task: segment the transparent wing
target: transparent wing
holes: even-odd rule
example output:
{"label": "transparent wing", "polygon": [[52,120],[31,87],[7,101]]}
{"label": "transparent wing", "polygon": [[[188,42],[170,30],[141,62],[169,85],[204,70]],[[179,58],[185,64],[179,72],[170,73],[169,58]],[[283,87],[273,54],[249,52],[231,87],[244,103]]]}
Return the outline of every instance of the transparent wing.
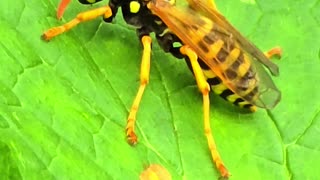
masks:
{"label": "transparent wing", "polygon": [[[251,69],[249,74],[241,76],[237,74],[237,70],[231,66],[228,73],[223,63],[219,62],[219,58],[212,57],[213,51],[217,50],[212,46],[203,47],[198,43],[204,40],[204,36],[210,36],[211,39],[216,42],[218,41],[226,43],[226,44],[221,51],[232,53],[234,53],[229,51],[236,48],[230,46],[238,46],[242,50],[241,46],[242,46],[229,30],[222,27],[218,24],[216,24],[210,19],[201,15],[197,12],[189,9],[181,10],[163,0],[153,0],[148,6],[150,10],[164,21],[171,31],[181,39],[183,43],[191,47],[211,70],[221,79],[228,88],[249,102],[259,107],[266,108],[268,109],[274,107],[280,99],[280,93],[275,86],[269,75],[261,65],[260,63],[251,62],[251,57],[249,56],[245,57],[244,60],[248,60]],[[249,96],[244,89],[250,87],[257,87],[255,97]],[[236,78],[230,76],[230,74],[234,74],[243,78]]]}
{"label": "transparent wing", "polygon": [[279,70],[278,66],[271,61],[251,42],[242,35],[238,30],[234,28],[224,16],[218,12],[214,4],[211,0],[187,0],[191,8],[196,10],[200,12],[205,16],[212,20],[216,23],[221,27],[228,30],[234,37],[246,52],[251,55],[254,59],[254,60],[258,60],[261,63],[266,66],[273,75],[278,76],[279,74]]}

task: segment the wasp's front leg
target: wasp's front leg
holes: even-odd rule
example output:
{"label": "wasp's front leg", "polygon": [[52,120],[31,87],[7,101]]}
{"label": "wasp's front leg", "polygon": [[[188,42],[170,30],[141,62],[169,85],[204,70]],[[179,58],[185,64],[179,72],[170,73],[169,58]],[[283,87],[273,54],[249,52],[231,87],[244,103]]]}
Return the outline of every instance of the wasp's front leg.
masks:
{"label": "wasp's front leg", "polygon": [[112,9],[109,7],[111,6],[105,6],[98,8],[80,13],[72,20],[67,23],[57,27],[54,27],[50,29],[43,33],[42,38],[47,41],[54,37],[67,31],[79,24],[79,23],[91,20],[101,16],[106,19],[112,16]]}
{"label": "wasp's front leg", "polygon": [[139,107],[140,102],[142,98],[145,88],[149,81],[150,68],[151,50],[151,45],[152,41],[150,36],[149,35],[146,35],[142,36],[141,40],[143,47],[143,53],[141,62],[140,75],[140,85],[137,93],[133,103],[130,110],[129,115],[127,120],[126,131],[127,140],[129,144],[134,145],[137,143],[137,137],[134,131],[136,119],[136,115]]}

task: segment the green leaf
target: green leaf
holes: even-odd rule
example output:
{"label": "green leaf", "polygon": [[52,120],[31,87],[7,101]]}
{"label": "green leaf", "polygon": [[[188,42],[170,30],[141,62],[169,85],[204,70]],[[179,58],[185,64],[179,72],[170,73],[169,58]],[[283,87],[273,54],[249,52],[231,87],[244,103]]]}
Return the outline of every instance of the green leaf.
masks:
{"label": "green leaf", "polygon": [[[48,43],[41,40],[40,35],[50,27],[61,25],[74,17],[77,13],[103,5],[103,2],[91,7],[84,6],[75,1],[71,3],[62,21],[56,20],[55,15],[58,1],[46,0],[0,1],[0,58],[0,179],[138,179],[140,173],[150,164],[160,164],[168,170],[174,179],[199,179],[218,178],[219,174],[211,160],[203,130],[202,107],[202,98],[196,87],[196,83],[183,60],[178,60],[163,52],[155,42],[153,48],[150,81],[143,98],[137,117],[137,134],[140,142],[133,148],[126,143],[124,132],[128,113],[139,84],[139,70],[142,50],[134,29],[126,25],[119,13],[114,24],[104,23],[100,18],[81,24],[75,28],[53,39]],[[231,179],[316,179],[320,177],[320,172],[316,170],[320,165],[320,97],[318,84],[320,77],[320,0],[301,1],[275,0],[216,0],[220,10],[232,23],[261,49],[266,50],[276,45],[282,46],[283,56],[281,60],[274,60],[280,67],[280,77],[273,78],[282,93],[282,100],[275,109],[268,111],[261,109],[254,113],[246,113],[224,101],[215,95],[211,94],[211,125],[219,152],[231,174]]]}

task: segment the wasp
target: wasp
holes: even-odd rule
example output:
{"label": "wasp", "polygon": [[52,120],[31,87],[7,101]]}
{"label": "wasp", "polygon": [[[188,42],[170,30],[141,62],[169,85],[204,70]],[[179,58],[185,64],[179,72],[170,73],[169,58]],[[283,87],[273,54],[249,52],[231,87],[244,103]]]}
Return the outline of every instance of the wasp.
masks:
{"label": "wasp", "polygon": [[[230,174],[223,162],[219,154],[211,132],[209,112],[210,105],[209,94],[211,90],[233,104],[254,111],[258,107],[266,109],[272,109],[280,100],[281,94],[273,82],[266,68],[270,71],[272,75],[279,75],[278,66],[269,60],[273,55],[281,55],[281,48],[274,48],[266,53],[261,52],[257,47],[238,32],[217,9],[214,1],[208,0],[187,0],[188,4],[188,8],[184,9],[176,7],[174,0],[110,0],[108,5],[84,12],[80,13],[72,20],[60,26],[52,28],[44,32],[42,36],[44,40],[49,40],[54,37],[69,30],[80,23],[86,21],[102,16],[105,22],[111,22],[117,13],[118,9],[121,8],[123,17],[127,24],[132,25],[136,28],[137,34],[143,47],[140,75],[140,84],[128,116],[126,128],[126,134],[128,142],[133,145],[137,143],[137,137],[134,130],[135,126],[136,116],[142,96],[149,81],[150,65],[150,59],[152,39],[149,33],[154,33],[157,41],[161,48],[166,52],[170,53],[177,58],[184,59],[195,78],[198,87],[203,96],[203,110],[204,130],[212,158],[222,177],[228,178]],[[71,0],[62,0],[58,13],[59,18],[63,13],[64,9]],[[84,4],[91,4],[101,1],[78,0]]]}

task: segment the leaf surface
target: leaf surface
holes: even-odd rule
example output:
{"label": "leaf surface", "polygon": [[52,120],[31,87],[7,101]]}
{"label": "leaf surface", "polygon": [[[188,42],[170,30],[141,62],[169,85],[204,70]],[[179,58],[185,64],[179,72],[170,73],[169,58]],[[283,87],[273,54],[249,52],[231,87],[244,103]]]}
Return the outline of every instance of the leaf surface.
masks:
{"label": "leaf surface", "polygon": [[[202,99],[194,80],[183,60],[178,60],[163,52],[155,42],[153,48],[150,81],[143,98],[137,117],[137,132],[140,141],[135,148],[126,143],[124,130],[128,113],[139,84],[139,70],[142,50],[134,29],[126,25],[119,13],[114,23],[108,24],[99,19],[84,23],[48,42],[41,41],[40,35],[49,28],[66,22],[71,19],[79,12],[98,7],[102,2],[92,7],[83,6],[76,1],[72,2],[61,21],[56,20],[56,8],[59,2],[51,0],[19,0],[15,1],[1,1],[0,22],[0,93],[0,179],[137,179],[142,171],[150,164],[160,164],[170,172],[173,179],[199,179],[218,178],[218,174],[211,160],[203,130],[202,109]],[[316,170],[320,163],[320,100],[320,96],[318,83],[320,78],[320,38],[320,0],[299,1],[243,0],[216,1],[219,9],[235,26],[261,49],[266,50],[276,45],[283,47],[283,56],[281,60],[275,60],[280,68],[280,77],[273,78],[282,93],[282,100],[276,108],[270,111],[262,110],[252,114],[244,112],[224,101],[215,95],[211,94],[211,125],[219,152],[232,175],[230,179],[315,179],[320,177],[320,172]]]}

